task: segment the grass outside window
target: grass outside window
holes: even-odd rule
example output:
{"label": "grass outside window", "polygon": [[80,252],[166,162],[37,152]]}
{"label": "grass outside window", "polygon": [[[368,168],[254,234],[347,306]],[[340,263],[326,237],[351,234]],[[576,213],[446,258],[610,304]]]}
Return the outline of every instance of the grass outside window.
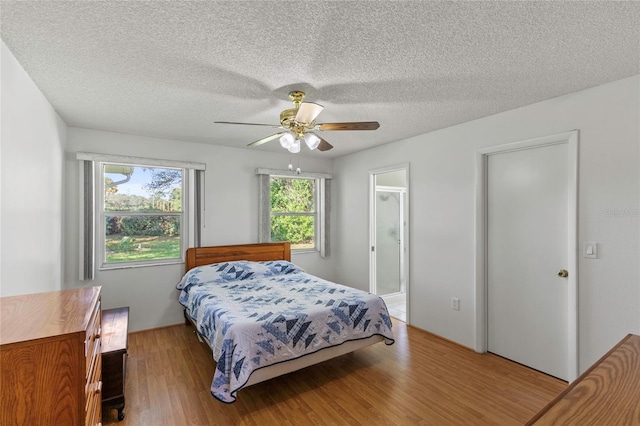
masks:
{"label": "grass outside window", "polygon": [[165,259],[180,258],[181,254],[180,245],[180,236],[146,236],[142,235],[138,236],[132,235],[128,236],[112,235],[106,236],[106,258],[107,262],[126,262]]}

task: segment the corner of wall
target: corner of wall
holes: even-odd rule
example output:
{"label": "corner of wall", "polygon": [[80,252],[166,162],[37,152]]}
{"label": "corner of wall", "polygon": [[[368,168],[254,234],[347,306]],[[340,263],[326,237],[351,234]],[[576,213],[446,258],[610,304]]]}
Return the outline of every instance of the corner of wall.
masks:
{"label": "corner of wall", "polygon": [[66,125],[5,44],[1,41],[0,50],[1,105],[0,110],[1,133],[0,190],[0,273],[1,291],[3,296],[58,290],[62,288],[63,249],[62,242],[64,155],[66,143]]}

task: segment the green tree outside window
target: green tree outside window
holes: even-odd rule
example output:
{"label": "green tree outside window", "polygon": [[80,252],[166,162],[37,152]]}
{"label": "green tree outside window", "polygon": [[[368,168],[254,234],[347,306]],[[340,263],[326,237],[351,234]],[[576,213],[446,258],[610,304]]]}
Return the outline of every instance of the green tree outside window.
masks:
{"label": "green tree outside window", "polygon": [[316,179],[310,179],[279,177],[272,177],[270,187],[271,217],[271,242],[290,241],[293,249],[312,249],[316,247],[315,231],[316,227]]}

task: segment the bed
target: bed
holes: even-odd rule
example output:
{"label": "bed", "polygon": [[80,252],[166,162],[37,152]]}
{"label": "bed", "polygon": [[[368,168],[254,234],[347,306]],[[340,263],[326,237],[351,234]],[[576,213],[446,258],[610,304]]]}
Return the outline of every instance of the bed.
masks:
{"label": "bed", "polygon": [[356,350],[380,342],[390,345],[394,343],[391,320],[384,302],[377,296],[349,287],[327,281],[309,274],[291,262],[290,243],[264,243],[256,244],[195,248],[187,250],[186,272],[177,287],[180,292],[180,303],[184,306],[186,319],[193,324],[199,337],[207,343],[212,351],[216,366],[211,388],[212,396],[225,403],[233,403],[240,389]]}

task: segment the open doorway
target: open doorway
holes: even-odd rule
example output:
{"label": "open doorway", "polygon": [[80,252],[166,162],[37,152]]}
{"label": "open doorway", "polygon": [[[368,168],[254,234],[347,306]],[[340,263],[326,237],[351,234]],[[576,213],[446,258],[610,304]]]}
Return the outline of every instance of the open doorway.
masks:
{"label": "open doorway", "polygon": [[370,271],[370,291],[382,297],[387,305],[391,316],[406,322],[408,320],[407,307],[408,285],[407,280],[408,270],[408,164],[370,171],[370,240],[371,244]]}

